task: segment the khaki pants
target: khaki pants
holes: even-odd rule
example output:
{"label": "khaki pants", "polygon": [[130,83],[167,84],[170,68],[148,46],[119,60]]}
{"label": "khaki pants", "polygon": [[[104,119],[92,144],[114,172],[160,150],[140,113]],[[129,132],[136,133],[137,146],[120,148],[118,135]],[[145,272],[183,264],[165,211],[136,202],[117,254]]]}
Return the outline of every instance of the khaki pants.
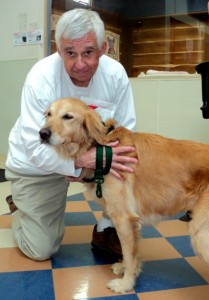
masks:
{"label": "khaki pants", "polygon": [[6,178],[11,181],[11,188],[13,200],[18,209],[13,215],[12,228],[15,240],[22,252],[29,257],[36,260],[45,260],[58,251],[60,245],[64,234],[64,216],[67,192],[69,184],[62,175],[55,174],[44,176],[32,176],[15,173],[7,169],[6,172]]}

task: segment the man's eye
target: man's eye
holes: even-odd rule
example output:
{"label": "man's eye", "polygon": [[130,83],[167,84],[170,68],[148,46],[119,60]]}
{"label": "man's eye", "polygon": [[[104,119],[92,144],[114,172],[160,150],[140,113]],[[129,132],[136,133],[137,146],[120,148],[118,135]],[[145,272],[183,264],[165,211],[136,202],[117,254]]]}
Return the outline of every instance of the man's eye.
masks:
{"label": "man's eye", "polygon": [[89,56],[94,52],[92,50],[89,50],[85,52],[86,57],[87,56]]}
{"label": "man's eye", "polygon": [[71,51],[67,51],[65,54],[70,57],[74,57],[75,55],[75,53]]}
{"label": "man's eye", "polygon": [[73,116],[69,114],[65,114],[63,117],[63,119],[68,120],[73,119]]}

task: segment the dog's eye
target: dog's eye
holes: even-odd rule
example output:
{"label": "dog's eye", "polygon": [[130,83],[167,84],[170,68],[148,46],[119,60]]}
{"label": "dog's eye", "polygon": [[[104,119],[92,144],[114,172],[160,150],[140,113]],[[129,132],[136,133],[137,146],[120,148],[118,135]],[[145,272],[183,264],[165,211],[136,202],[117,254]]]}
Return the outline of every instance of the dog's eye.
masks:
{"label": "dog's eye", "polygon": [[48,112],[47,115],[47,117],[50,117],[51,116],[51,112]]}
{"label": "dog's eye", "polygon": [[68,120],[73,119],[73,116],[69,114],[65,114],[63,117],[63,119]]}

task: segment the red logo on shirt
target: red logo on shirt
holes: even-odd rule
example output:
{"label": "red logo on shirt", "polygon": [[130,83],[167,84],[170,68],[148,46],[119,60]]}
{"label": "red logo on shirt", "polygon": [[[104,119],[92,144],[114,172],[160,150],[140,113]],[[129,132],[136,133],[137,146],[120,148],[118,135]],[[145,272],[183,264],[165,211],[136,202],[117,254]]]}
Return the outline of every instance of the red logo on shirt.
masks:
{"label": "red logo on shirt", "polygon": [[87,105],[93,110],[94,110],[98,107],[97,106],[93,105]]}

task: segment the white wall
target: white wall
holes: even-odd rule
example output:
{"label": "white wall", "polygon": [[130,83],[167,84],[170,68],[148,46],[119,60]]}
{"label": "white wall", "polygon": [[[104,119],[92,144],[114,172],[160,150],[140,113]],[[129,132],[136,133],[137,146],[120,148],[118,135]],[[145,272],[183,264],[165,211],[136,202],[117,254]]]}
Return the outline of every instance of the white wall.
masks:
{"label": "white wall", "polygon": [[42,45],[35,45],[13,46],[13,34],[19,32],[25,32],[31,31],[37,29],[41,29],[44,31],[45,39],[47,39],[46,31],[47,21],[46,15],[47,11],[47,0],[34,0],[36,1],[20,0],[16,1],[12,0],[0,0],[0,17],[1,23],[0,30],[1,40],[0,57],[0,61],[11,60],[15,60],[37,58],[41,58],[46,50],[47,42]]}
{"label": "white wall", "polygon": [[179,139],[189,139],[205,143],[209,143],[209,119],[202,119],[202,112],[199,108],[203,105],[202,100],[201,79],[200,75],[172,76],[147,75],[142,77],[130,79],[133,90],[135,101],[137,117],[137,130],[143,132],[148,132],[157,133],[169,137]]}
{"label": "white wall", "polygon": [[[48,34],[48,27],[47,29],[48,18],[47,14],[51,0],[20,0],[16,1],[12,0],[0,0],[0,35],[1,39],[0,54],[0,134],[0,154],[6,154],[8,147],[7,141],[9,132],[18,116],[20,109],[20,99],[22,87],[26,76],[32,65],[47,54]],[[29,31],[34,29],[38,29],[43,30],[44,40],[43,44],[33,45],[13,46],[13,34],[18,32]]]}

